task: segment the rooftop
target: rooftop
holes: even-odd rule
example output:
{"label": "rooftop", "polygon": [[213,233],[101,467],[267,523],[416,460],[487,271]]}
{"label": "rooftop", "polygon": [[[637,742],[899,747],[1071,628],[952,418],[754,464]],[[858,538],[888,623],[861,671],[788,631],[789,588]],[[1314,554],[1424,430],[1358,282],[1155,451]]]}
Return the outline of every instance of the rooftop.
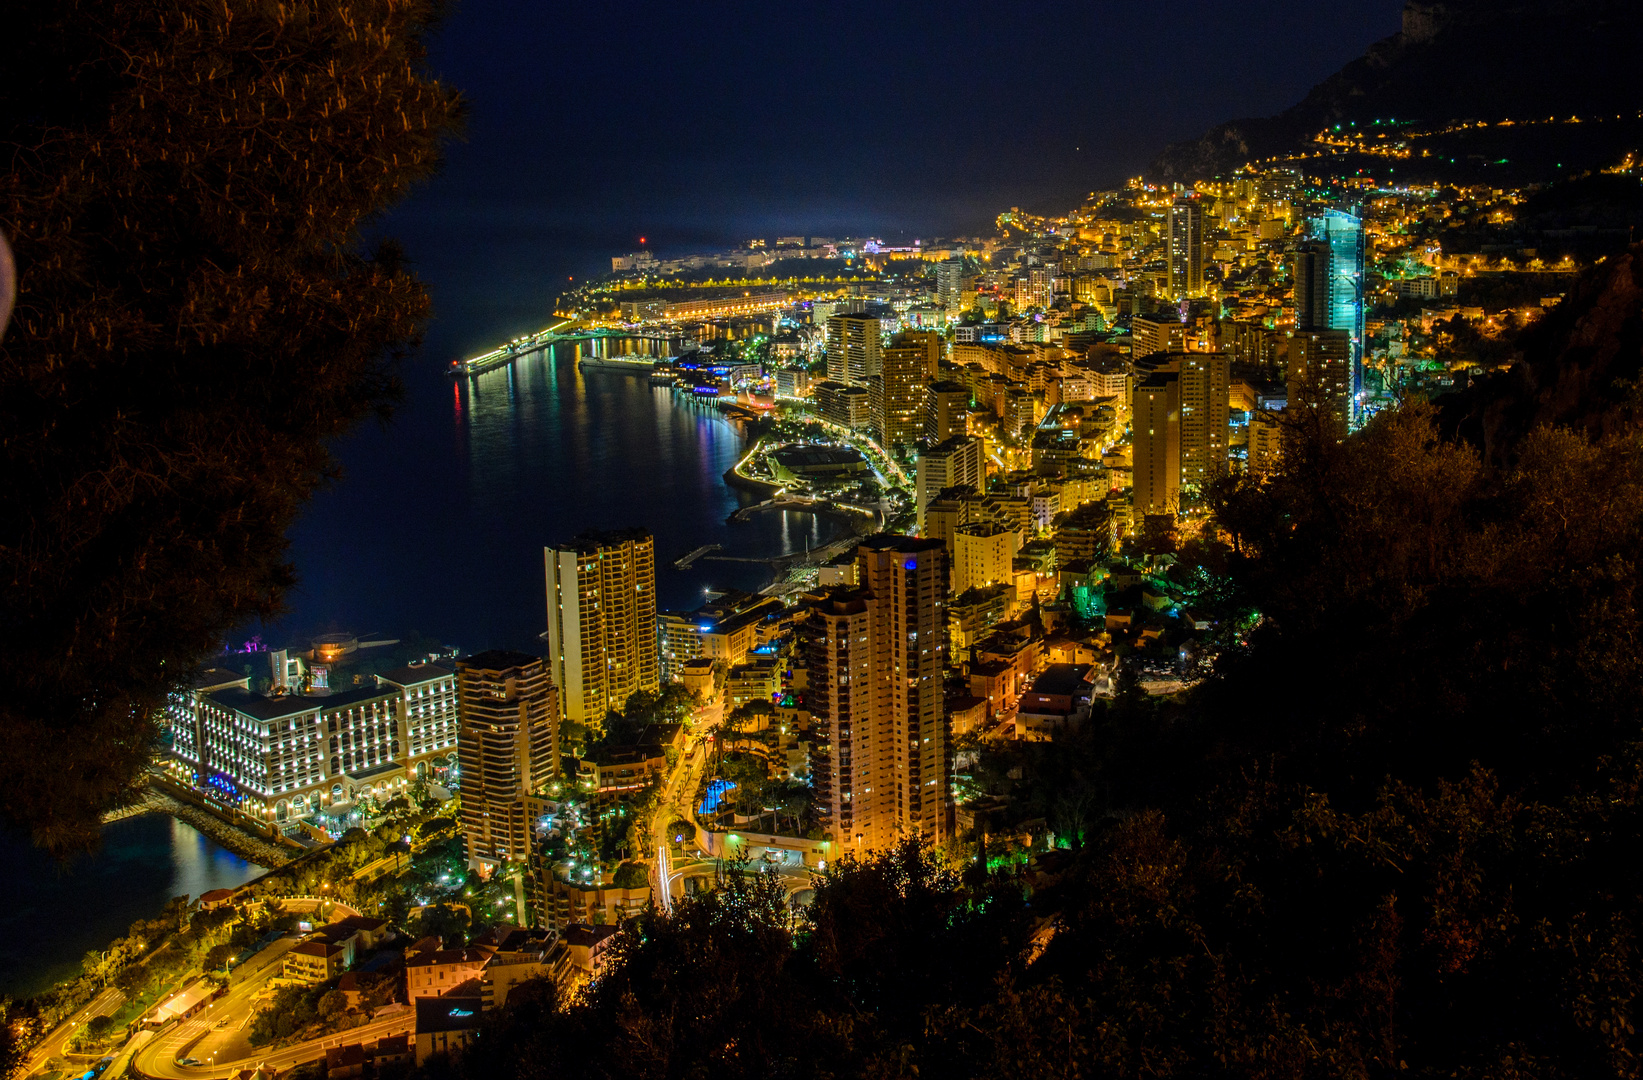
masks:
{"label": "rooftop", "polygon": [[1071,697],[1077,694],[1089,670],[1089,665],[1065,663],[1049,664],[1032,684],[1030,692],[1036,694]]}
{"label": "rooftop", "polygon": [[526,653],[494,648],[457,661],[458,670],[463,671],[473,670],[491,672],[500,672],[544,662],[541,657]]}
{"label": "rooftop", "polygon": [[284,718],[318,710],[328,712],[364,701],[395,697],[399,692],[378,687],[356,688],[333,693],[304,695],[293,694],[271,697],[253,693],[239,686],[214,691],[207,695],[210,700],[258,720],[271,720]]}
{"label": "rooftop", "polygon": [[474,996],[457,996],[453,994],[437,997],[424,997],[416,999],[416,1031],[419,1036],[426,1033],[472,1030],[478,1027],[482,1008],[481,998]]}
{"label": "rooftop", "polygon": [[221,667],[212,667],[200,672],[192,681],[192,687],[197,690],[207,690],[229,686],[249,680],[249,676],[237,673]]}
{"label": "rooftop", "polygon": [[860,453],[854,449],[796,444],[780,448],[771,455],[779,464],[789,468],[819,468],[831,466],[842,467],[862,463],[864,459]]}
{"label": "rooftop", "polygon": [[415,685],[451,676],[454,672],[450,669],[429,663],[411,665],[386,672],[379,677],[383,680],[402,687]]}

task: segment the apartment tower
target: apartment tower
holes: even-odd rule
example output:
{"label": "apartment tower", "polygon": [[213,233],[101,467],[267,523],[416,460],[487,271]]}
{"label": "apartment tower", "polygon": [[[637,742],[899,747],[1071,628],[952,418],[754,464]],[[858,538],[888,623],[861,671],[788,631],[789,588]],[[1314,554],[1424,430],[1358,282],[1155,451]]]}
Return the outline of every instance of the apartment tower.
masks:
{"label": "apartment tower", "polygon": [[1181,384],[1179,372],[1160,370],[1150,375],[1135,387],[1132,409],[1133,493],[1134,513],[1139,516],[1177,513],[1179,509],[1181,468],[1180,447]]}
{"label": "apartment tower", "polygon": [[965,484],[981,492],[985,485],[985,463],[982,439],[960,434],[930,448],[919,455],[916,468],[916,504],[919,533],[924,535],[926,509],[944,489]]}
{"label": "apartment tower", "polygon": [[489,871],[507,862],[525,859],[531,852],[536,808],[532,803],[559,774],[559,699],[546,664],[539,656],[494,649],[457,662],[458,754],[461,771],[462,821],[469,866]]}
{"label": "apartment tower", "polygon": [[863,312],[835,313],[828,318],[826,336],[827,372],[830,380],[866,387],[871,379],[881,373],[881,327],[878,315]]}
{"label": "apartment tower", "polygon": [[839,850],[863,852],[890,847],[903,837],[919,835],[940,843],[952,836],[951,750],[942,684],[947,648],[947,557],[941,541],[880,534],[863,542],[857,550],[857,589],[836,591],[823,602],[808,649],[810,680],[809,704],[822,732],[813,773],[821,815]]}
{"label": "apartment tower", "polygon": [[561,696],[564,717],[578,722],[600,724],[609,712],[621,710],[634,692],[660,690],[660,665],[656,630],[657,620],[654,539],[646,529],[586,533],[565,545],[545,548],[545,563],[550,673]]}
{"label": "apartment tower", "polygon": [[1202,296],[1204,292],[1204,216],[1202,203],[1195,198],[1183,197],[1176,199],[1169,212],[1169,234],[1167,267],[1170,292],[1173,299]]}

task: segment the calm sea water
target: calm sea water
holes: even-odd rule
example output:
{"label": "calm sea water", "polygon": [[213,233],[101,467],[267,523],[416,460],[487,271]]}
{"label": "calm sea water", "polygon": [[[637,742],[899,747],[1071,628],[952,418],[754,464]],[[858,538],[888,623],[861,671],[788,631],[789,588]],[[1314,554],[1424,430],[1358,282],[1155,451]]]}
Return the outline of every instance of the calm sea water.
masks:
{"label": "calm sea water", "polygon": [[76,973],[86,951],[103,949],[139,918],[153,918],[172,897],[184,894],[195,897],[212,889],[234,887],[262,873],[262,869],[228,852],[190,826],[168,816],[152,812],[105,825],[102,849],[64,865],[35,849],[10,840],[0,845],[0,860],[7,868],[6,904],[0,906],[0,994],[16,997],[31,996]]}
{"label": "calm sea water", "polygon": [[291,615],[264,636],[294,643],[326,629],[401,635],[414,630],[471,651],[494,647],[538,649],[547,618],[542,548],[588,530],[642,526],[656,534],[659,600],[664,609],[695,606],[709,587],[759,588],[771,581],[768,569],[752,564],[697,562],[687,573],[671,569],[671,562],[702,544],[723,544],[725,555],[766,557],[827,543],[841,527],[833,520],[795,512],[767,512],[733,525],[726,518],[753,497],[731,490],[721,478],[745,449],[742,437],[719,413],[633,375],[582,370],[577,362],[587,345],[564,344],[471,379],[451,379],[436,368],[450,357],[424,355],[407,373],[407,401],[389,426],[367,430],[339,448],[346,478],[320,495],[293,535],[292,555],[302,582],[290,597]]}

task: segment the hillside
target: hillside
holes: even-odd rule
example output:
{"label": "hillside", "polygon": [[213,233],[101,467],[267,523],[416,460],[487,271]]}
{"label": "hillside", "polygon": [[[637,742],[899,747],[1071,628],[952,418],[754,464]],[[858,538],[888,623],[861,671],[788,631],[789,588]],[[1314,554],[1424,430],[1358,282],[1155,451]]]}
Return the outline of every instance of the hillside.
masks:
{"label": "hillside", "polygon": [[[1304,100],[1277,116],[1236,120],[1217,126],[1199,139],[1172,145],[1154,162],[1151,174],[1165,180],[1183,180],[1227,172],[1250,160],[1297,158],[1308,171],[1347,172],[1393,169],[1398,178],[1456,180],[1485,176],[1516,184],[1547,180],[1576,171],[1608,166],[1643,143],[1643,82],[1631,76],[1643,51],[1643,6],[1627,0],[1407,0],[1401,32],[1372,45],[1365,54],[1314,88]],[[1344,132],[1373,130],[1417,137],[1416,151],[1406,159],[1320,147],[1313,138],[1339,125]],[[1450,128],[1454,121],[1488,121],[1489,128]]]}

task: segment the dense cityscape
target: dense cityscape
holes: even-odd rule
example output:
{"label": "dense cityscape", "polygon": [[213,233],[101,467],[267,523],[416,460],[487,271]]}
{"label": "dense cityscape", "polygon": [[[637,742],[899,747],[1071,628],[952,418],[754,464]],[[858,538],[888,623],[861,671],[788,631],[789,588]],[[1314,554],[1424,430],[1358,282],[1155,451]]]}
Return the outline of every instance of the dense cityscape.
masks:
{"label": "dense cityscape", "polygon": [[[1635,544],[1643,537],[1643,451],[1639,451],[1643,157],[1630,150],[1546,181],[1492,180],[1479,154],[1464,178],[1419,171],[1465,141],[1599,127],[1624,142],[1643,115],[1630,109],[1582,116],[1342,120],[1288,148],[1185,178],[1172,163],[1060,210],[1011,207],[975,236],[769,235],[714,252],[635,242],[545,306],[540,330],[448,364],[459,413],[480,382],[535,364],[577,391],[614,384],[737,433],[729,529],[778,513],[828,521],[830,538],[750,556],[708,537],[676,551],[657,541],[658,509],[635,499],[623,523],[541,536],[541,576],[507,583],[542,626],[538,640],[467,650],[411,629],[248,634],[278,603],[236,600],[234,635],[181,678],[170,655],[145,667],[164,697],[132,699],[153,735],[125,739],[142,771],[96,809],[100,823],[167,814],[257,868],[138,920],[47,990],[4,1003],[5,1074],[51,1080],[464,1080],[500,1076],[1386,1076],[1634,1076],[1639,734]],[[669,575],[732,568],[762,572],[763,587],[710,586],[689,606],[663,603]],[[185,572],[260,597],[285,570],[239,578],[203,559]],[[1438,15],[1412,3],[1403,34],[1421,45]],[[58,844],[51,814],[30,810],[36,842]],[[45,324],[24,303],[7,347]]]}

